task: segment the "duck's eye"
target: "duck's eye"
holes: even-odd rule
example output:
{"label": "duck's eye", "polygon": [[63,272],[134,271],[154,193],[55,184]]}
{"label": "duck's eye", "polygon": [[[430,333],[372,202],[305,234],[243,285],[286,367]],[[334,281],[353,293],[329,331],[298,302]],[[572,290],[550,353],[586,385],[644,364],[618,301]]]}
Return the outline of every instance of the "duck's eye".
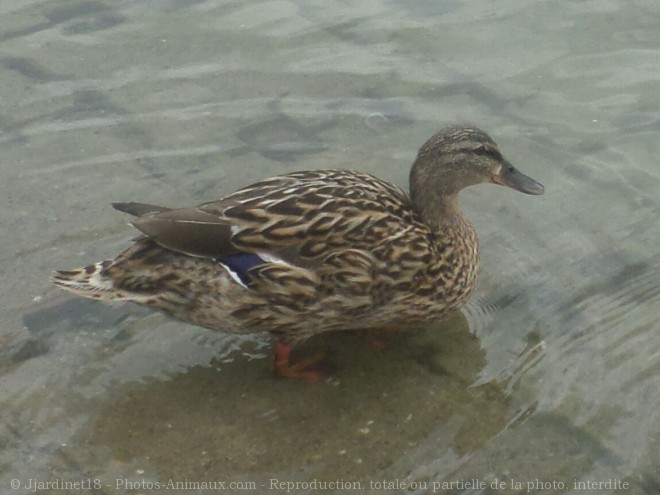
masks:
{"label": "duck's eye", "polygon": [[501,161],[503,158],[500,152],[493,148],[484,146],[485,145],[480,145],[473,149],[474,153],[480,156],[488,156],[496,160]]}

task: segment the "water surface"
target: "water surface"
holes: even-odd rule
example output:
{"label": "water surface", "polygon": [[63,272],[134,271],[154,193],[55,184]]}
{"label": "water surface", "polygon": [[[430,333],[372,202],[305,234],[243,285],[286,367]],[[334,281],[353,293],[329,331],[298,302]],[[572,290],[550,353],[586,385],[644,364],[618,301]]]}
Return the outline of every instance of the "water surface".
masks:
{"label": "water surface", "polygon": [[[99,493],[154,492],[155,483],[224,481],[235,485],[226,492],[283,493],[295,482],[293,493],[345,493],[340,485],[315,485],[311,482],[351,482],[357,493],[379,493],[400,483],[386,493],[525,493],[660,493],[660,336],[658,332],[660,175],[657,160],[660,137],[660,8],[652,1],[573,2],[569,1],[420,2],[375,0],[369,2],[73,1],[69,2],[5,0],[0,7],[0,127],[2,216],[0,310],[0,491],[29,491],[29,479],[99,482]],[[478,228],[482,251],[481,285],[462,316],[393,339],[382,351],[355,335],[326,335],[309,344],[330,353],[339,370],[328,382],[315,386],[271,376],[268,339],[215,334],[130,306],[109,306],[75,298],[48,285],[50,270],[74,267],[116,255],[135,233],[108,203],[134,200],[179,207],[211,200],[262,177],[308,168],[347,167],[368,171],[404,186],[417,148],[443,124],[469,121],[489,131],[510,161],[546,186],[546,195],[536,198],[485,185],[462,193],[462,206]],[[42,493],[81,493],[50,487]],[[615,482],[626,483],[624,491],[611,489]],[[458,483],[477,479],[476,489]]]}

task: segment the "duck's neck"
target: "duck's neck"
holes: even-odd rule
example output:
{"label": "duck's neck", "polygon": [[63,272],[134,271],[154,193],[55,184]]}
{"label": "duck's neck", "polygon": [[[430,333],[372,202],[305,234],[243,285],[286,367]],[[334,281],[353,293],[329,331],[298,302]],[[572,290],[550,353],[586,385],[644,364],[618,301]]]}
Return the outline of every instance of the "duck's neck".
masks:
{"label": "duck's neck", "polygon": [[471,225],[461,212],[458,203],[458,194],[456,193],[446,195],[440,194],[433,197],[424,197],[424,193],[429,193],[428,189],[424,188],[420,190],[411,189],[411,199],[415,209],[425,223],[434,231],[439,231],[459,229],[460,230],[467,228],[471,229]]}
{"label": "duck's neck", "polygon": [[431,166],[428,163],[429,157],[420,152],[410,171],[410,197],[414,208],[426,224],[434,230],[441,230],[464,225],[467,221],[460,212],[458,201],[458,193],[465,187],[463,183],[464,176],[458,173],[452,164],[439,164]]}

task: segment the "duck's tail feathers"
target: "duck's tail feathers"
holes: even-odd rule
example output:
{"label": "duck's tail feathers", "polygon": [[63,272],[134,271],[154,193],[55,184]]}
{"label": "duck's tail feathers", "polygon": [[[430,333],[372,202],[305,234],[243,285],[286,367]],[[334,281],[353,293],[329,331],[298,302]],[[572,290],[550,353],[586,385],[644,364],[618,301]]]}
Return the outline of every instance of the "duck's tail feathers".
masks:
{"label": "duck's tail feathers", "polygon": [[146,297],[145,295],[137,294],[118,288],[112,279],[104,275],[104,271],[108,266],[112,264],[112,261],[106,260],[73,270],[68,270],[54,271],[51,276],[52,283],[79,296],[99,300],[131,301],[138,302],[138,300]]}

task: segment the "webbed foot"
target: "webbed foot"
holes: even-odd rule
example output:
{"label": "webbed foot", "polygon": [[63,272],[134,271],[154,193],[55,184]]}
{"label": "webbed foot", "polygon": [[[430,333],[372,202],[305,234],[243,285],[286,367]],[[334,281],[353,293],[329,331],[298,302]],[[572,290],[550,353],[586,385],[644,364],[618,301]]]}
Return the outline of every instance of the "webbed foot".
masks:
{"label": "webbed foot", "polygon": [[321,353],[317,354],[301,359],[296,362],[291,362],[292,345],[281,342],[277,342],[274,347],[275,355],[274,372],[282,377],[303,379],[310,383],[318,383],[324,380],[332,370],[332,367],[325,356]]}

